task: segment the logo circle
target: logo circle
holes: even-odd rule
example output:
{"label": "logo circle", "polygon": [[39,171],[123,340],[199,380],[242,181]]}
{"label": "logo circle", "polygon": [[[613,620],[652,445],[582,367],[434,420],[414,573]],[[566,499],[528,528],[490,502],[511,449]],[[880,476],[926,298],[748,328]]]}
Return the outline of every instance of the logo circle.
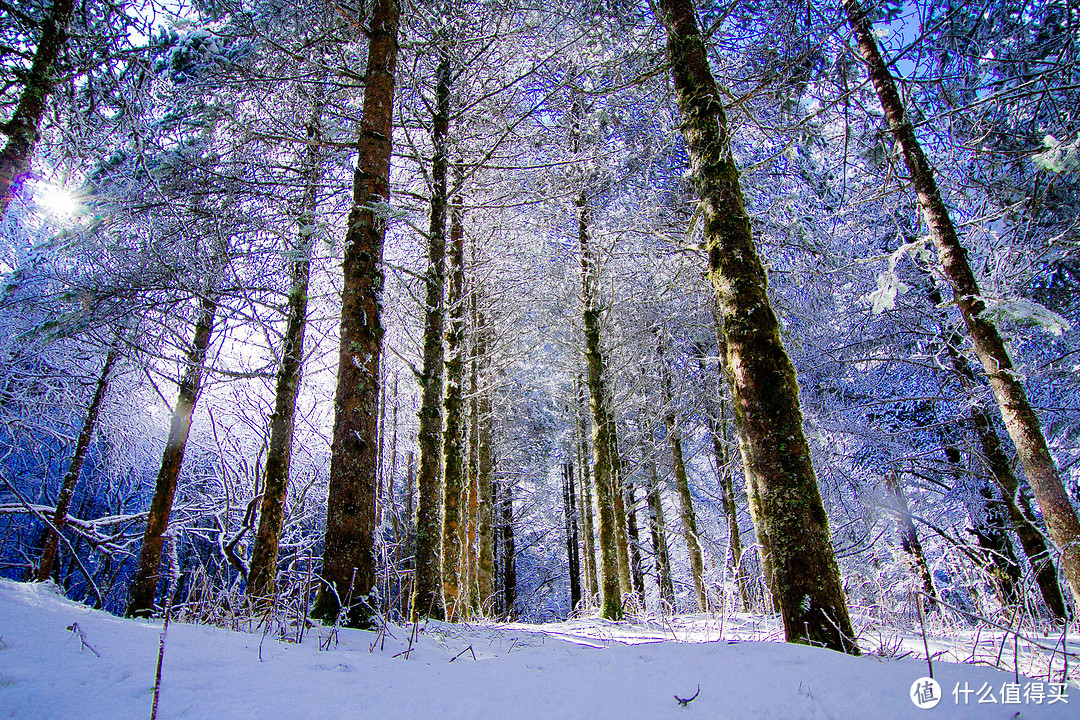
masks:
{"label": "logo circle", "polygon": [[922,677],[914,681],[909,692],[909,696],[915,706],[921,709],[930,709],[936,707],[939,703],[941,699],[941,688],[938,682],[929,677]]}

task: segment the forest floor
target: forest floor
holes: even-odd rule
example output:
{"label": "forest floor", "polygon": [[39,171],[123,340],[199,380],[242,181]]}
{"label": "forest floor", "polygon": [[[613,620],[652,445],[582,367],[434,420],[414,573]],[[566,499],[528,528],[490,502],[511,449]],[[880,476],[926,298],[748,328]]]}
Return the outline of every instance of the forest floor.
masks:
{"label": "forest floor", "polygon": [[[383,633],[312,626],[298,642],[260,631],[242,632],[177,622],[170,624],[165,647],[158,715],[161,720],[395,718],[531,719],[536,718],[812,719],[893,720],[904,718],[996,719],[1080,717],[1080,686],[1073,680],[1062,685],[1061,637],[1033,637],[1046,651],[999,632],[932,627],[928,639],[940,701],[933,709],[919,709],[910,695],[914,682],[928,674],[922,634],[862,625],[863,657],[778,642],[780,631],[773,619],[736,614],[678,616],[613,623],[590,618],[540,625],[514,623],[390,625]],[[50,587],[0,580],[0,718],[79,720],[146,718],[150,716],[162,622],[124,619],[68,601]],[[1068,636],[1070,652],[1080,651],[1080,636]],[[987,666],[1020,667],[1019,675]],[[1074,674],[1080,658],[1072,657],[1067,672]]]}

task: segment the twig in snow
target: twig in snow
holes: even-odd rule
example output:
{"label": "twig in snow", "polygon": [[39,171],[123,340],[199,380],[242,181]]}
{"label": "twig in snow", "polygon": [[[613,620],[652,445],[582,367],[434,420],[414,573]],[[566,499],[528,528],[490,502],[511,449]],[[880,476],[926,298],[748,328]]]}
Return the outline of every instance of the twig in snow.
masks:
{"label": "twig in snow", "polygon": [[94,655],[100,658],[101,656],[87,641],[84,631],[79,627],[77,622],[74,622],[66,628],[73,633],[78,635],[81,643],[81,648],[90,650]]}
{"label": "twig in snow", "polygon": [[696,693],[692,697],[684,699],[679,697],[677,695],[673,696],[680,706],[685,707],[699,696],[700,692],[700,684],[698,684]]}
{"label": "twig in snow", "polygon": [[475,653],[473,649],[472,645],[471,645],[464,649],[455,656],[449,660],[449,664],[453,662],[461,656],[467,651],[471,653],[474,661],[476,661]]}

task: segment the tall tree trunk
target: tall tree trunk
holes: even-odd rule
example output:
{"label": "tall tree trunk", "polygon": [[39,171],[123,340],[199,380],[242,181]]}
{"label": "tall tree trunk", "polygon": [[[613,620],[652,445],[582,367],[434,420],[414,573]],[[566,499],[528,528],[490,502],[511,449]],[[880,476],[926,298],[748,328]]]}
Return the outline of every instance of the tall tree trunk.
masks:
{"label": "tall tree trunk", "polygon": [[619,451],[617,426],[613,417],[609,412],[608,419],[609,425],[608,436],[611,479],[614,510],[620,594],[625,598],[629,597],[633,591],[629,550],[628,523],[625,502],[626,489],[621,456]]}
{"label": "tall tree trunk", "polygon": [[466,497],[465,470],[465,424],[463,395],[465,342],[466,300],[464,289],[464,236],[460,206],[455,206],[451,226],[450,284],[447,304],[450,317],[450,327],[447,337],[446,385],[444,402],[445,422],[443,449],[443,516],[441,550],[442,595],[447,621],[458,621],[462,609],[460,602],[463,552],[462,499]]}
{"label": "tall tree trunk", "polygon": [[[477,598],[481,615],[486,617],[492,615],[495,593],[495,527],[493,491],[494,478],[492,456],[493,420],[491,410],[491,389],[484,386],[479,392],[477,400],[477,422],[478,426],[477,455]],[[475,336],[479,383],[486,384],[489,378],[489,335],[484,312],[478,308],[476,315],[477,323]],[[478,296],[479,290],[473,289]]]}
{"label": "tall tree trunk", "polygon": [[186,368],[179,387],[179,397],[174,408],[167,440],[148,515],[135,577],[130,588],[126,616],[131,617],[149,617],[153,612],[164,543],[164,535],[168,525],[194,409],[197,401],[204,370],[204,366],[218,304],[208,295],[200,299],[199,315],[195,325],[192,343],[186,358]]}
{"label": "tall tree trunk", "polygon": [[502,589],[504,613],[508,618],[512,619],[516,616],[517,586],[516,558],[513,507],[513,494],[511,484],[507,481],[502,483],[500,489],[502,557]]}
{"label": "tall tree trunk", "polygon": [[492,609],[497,617],[505,617],[505,594],[503,590],[504,573],[503,568],[503,554],[504,550],[502,524],[502,498],[500,485],[493,477],[492,482],[493,512],[493,584]]}
{"label": "tall tree trunk", "polygon": [[577,609],[581,599],[580,574],[580,560],[579,556],[576,518],[575,477],[573,462],[566,462],[564,466],[563,480],[564,528],[566,542],[568,562],[568,571],[571,601],[570,613],[571,617]]}
{"label": "tall tree trunk", "polygon": [[923,216],[938,255],[942,271],[952,288],[955,300],[996,398],[1003,420],[1043,514],[1050,536],[1060,551],[1062,569],[1070,585],[1075,599],[1080,604],[1080,521],[1064,487],[1039,422],[995,325],[983,315],[986,305],[935,180],[933,172],[917,139],[887,67],[880,53],[870,25],[856,0],[844,0],[844,6],[883,109],[912,179]]}
{"label": "tall tree trunk", "polygon": [[910,556],[912,564],[920,581],[930,607],[935,607],[939,601],[926,558],[914,524],[907,498],[895,471],[890,471],[886,476],[886,487],[903,549]]}
{"label": "tall tree trunk", "polygon": [[68,27],[73,14],[74,0],[54,0],[49,12],[40,22],[41,33],[24,87],[13,115],[0,129],[8,139],[0,153],[0,220],[23,180],[31,172],[33,156],[40,132],[40,123],[45,111],[48,98],[53,91],[58,71],[57,66],[60,54],[68,38]]}
{"label": "tall tree trunk", "polygon": [[298,228],[297,239],[291,250],[291,283],[286,314],[286,326],[280,366],[277,371],[274,411],[270,418],[270,434],[267,452],[258,529],[254,539],[246,590],[248,597],[267,599],[275,597],[280,537],[282,531],[291,457],[296,405],[302,374],[308,291],[315,217],[319,185],[322,174],[321,147],[321,125],[325,102],[323,86],[318,84],[307,132],[307,144],[301,158],[300,176],[304,186],[297,220]]}
{"label": "tall tree trunk", "polygon": [[600,341],[601,311],[595,298],[597,279],[597,265],[591,253],[588,232],[588,211],[586,194],[582,192],[576,202],[579,214],[579,236],[587,376],[587,382],[593,426],[593,474],[596,491],[596,509],[599,520],[598,542],[600,551],[599,581],[600,585],[600,617],[616,621],[623,617],[620,583],[617,523],[615,511],[615,490],[611,470],[610,425],[603,380],[604,364]]}
{"label": "tall tree trunk", "polygon": [[666,426],[672,453],[673,474],[680,503],[681,518],[684,532],[684,539],[688,549],[689,561],[698,609],[702,612],[708,612],[708,606],[703,574],[703,556],[698,536],[695,513],[687,477],[670,376],[663,359],[663,345],[661,340],[658,351]]}
{"label": "tall tree trunk", "polygon": [[443,618],[440,567],[441,531],[440,515],[442,434],[443,430],[442,405],[444,357],[443,341],[447,189],[447,148],[449,125],[449,98],[451,75],[451,64],[446,49],[441,49],[436,75],[436,103],[432,129],[433,154],[428,263],[426,278],[426,299],[423,367],[420,382],[422,391],[419,435],[420,459],[417,519],[416,570],[412,608],[413,620],[422,617]]}
{"label": "tall tree trunk", "polygon": [[479,614],[481,601],[477,592],[478,582],[478,554],[477,541],[479,502],[479,492],[478,480],[479,468],[478,445],[479,439],[478,410],[478,364],[476,354],[475,332],[476,328],[476,295],[474,291],[469,292],[470,314],[473,337],[469,353],[470,376],[468,426],[467,512],[468,516],[465,543],[466,560],[462,583],[466,590],[470,617]]}
{"label": "tall tree trunk", "polygon": [[333,623],[344,606],[348,626],[368,625],[375,610],[367,600],[375,581],[373,546],[377,479],[377,418],[382,340],[381,307],[384,279],[382,264],[386,222],[377,205],[388,202],[394,90],[400,11],[398,0],[375,0],[371,12],[368,55],[357,164],[354,176],[352,208],[349,215],[344,247],[342,313],[327,517],[322,570],[323,584],[311,616]]}
{"label": "tall tree trunk", "polygon": [[[748,502],[748,512],[754,529],[762,578],[764,582],[763,605],[767,603],[773,613],[781,613],[780,596],[774,589],[774,578],[771,548],[766,524],[762,519],[761,499],[754,475],[748,473],[744,466],[744,484]],[[734,388],[734,379],[727,361],[726,343],[717,306],[714,306],[714,327],[717,339],[719,366],[728,388]],[[721,402],[725,402],[731,395],[718,390]]]}
{"label": "tall tree trunk", "polygon": [[636,510],[636,490],[634,482],[626,482],[624,492],[627,520],[628,545],[630,556],[630,569],[633,592],[638,604],[644,609],[645,599],[644,577],[642,565],[640,536]]}
{"label": "tall tree trunk", "polygon": [[650,427],[647,435],[643,426],[642,439],[642,459],[648,478],[647,496],[649,508],[649,526],[654,555],[654,559],[657,581],[661,600],[666,609],[673,610],[675,601],[669,554],[666,536],[666,529],[660,483],[652,450],[652,431]]}
{"label": "tall tree trunk", "polygon": [[[416,463],[415,452],[411,450],[406,453],[406,473],[403,503],[403,513],[404,540],[401,554],[405,558],[402,569],[406,572],[407,581],[411,581],[415,576],[415,532],[411,521],[414,510],[415,480],[415,469]],[[401,609],[402,617],[411,617],[411,584],[405,586],[401,599]]]}
{"label": "tall tree trunk", "polygon": [[588,411],[584,387],[578,377],[576,384],[578,395],[577,413],[578,425],[578,464],[580,471],[581,491],[579,495],[581,499],[581,518],[585,561],[586,593],[590,608],[596,600],[599,591],[598,586],[596,562],[593,505],[593,494],[591,490],[589,463],[590,454],[588,442],[589,426]]}
{"label": "tall tree trunk", "polygon": [[732,395],[746,474],[753,477],[761,499],[761,520],[766,524],[773,557],[773,586],[779,598],[787,640],[810,643],[858,654],[824,509],[803,430],[795,372],[781,341],[778,323],[767,296],[765,271],[756,251],[733,156],[720,93],[711,72],[691,0],[660,0],[659,5],[668,36],[667,50],[694,178],[701,200],[709,277],[717,292],[732,380]]}
{"label": "tall tree trunk", "polygon": [[112,368],[119,354],[117,349],[113,348],[108,351],[82,428],[78,437],[73,458],[62,483],[52,521],[52,528],[46,529],[46,539],[34,579],[38,582],[48,581],[54,567],[59,541],[58,533],[62,531],[66,521],[68,512],[97,421],[102,403],[106,393]]}

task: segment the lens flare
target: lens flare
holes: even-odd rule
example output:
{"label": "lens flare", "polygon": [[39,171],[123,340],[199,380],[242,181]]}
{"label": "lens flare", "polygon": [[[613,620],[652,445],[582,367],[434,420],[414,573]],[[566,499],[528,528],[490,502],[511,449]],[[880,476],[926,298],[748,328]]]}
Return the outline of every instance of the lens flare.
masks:
{"label": "lens flare", "polygon": [[60,186],[49,184],[38,184],[34,191],[34,198],[38,207],[50,215],[56,217],[71,217],[78,213],[80,206],[78,198],[70,191]]}

